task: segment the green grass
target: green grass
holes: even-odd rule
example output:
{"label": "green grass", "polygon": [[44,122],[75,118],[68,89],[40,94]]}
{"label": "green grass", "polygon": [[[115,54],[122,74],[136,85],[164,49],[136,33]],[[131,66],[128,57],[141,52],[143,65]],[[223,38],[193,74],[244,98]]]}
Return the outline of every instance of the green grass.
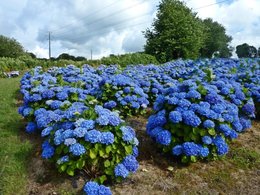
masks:
{"label": "green grass", "polygon": [[20,135],[21,131],[24,127],[21,118],[17,112],[17,102],[16,97],[18,94],[19,86],[19,82],[20,78],[12,78],[10,79],[0,79],[0,195],[27,194],[26,190],[28,177],[27,172],[27,163],[28,157],[31,153],[32,149],[32,145],[27,141],[22,141]]}

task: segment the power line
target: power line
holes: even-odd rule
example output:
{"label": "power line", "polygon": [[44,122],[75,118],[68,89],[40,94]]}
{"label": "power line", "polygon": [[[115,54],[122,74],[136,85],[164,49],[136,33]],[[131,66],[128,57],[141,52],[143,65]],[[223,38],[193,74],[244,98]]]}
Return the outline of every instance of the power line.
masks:
{"label": "power line", "polygon": [[[128,7],[126,7],[117,11],[97,19],[89,22],[84,25],[91,25],[91,24],[99,22],[106,18],[108,18],[115,15],[119,13],[121,13],[125,11],[140,5],[146,1],[148,0],[142,0],[142,1],[132,5]],[[84,19],[90,15],[94,15],[93,14],[89,14],[89,15],[83,17],[77,20],[78,21]],[[118,2],[120,1],[118,1],[116,2],[115,2],[109,5],[110,6]],[[96,13],[103,10],[104,8],[101,9],[96,12]],[[65,34],[63,33],[67,31],[65,31],[60,33],[61,34]],[[67,30],[70,31],[72,30]],[[67,26],[69,26],[68,24]]]}
{"label": "power line", "polygon": [[[85,19],[85,18],[97,13],[109,7],[110,7],[115,4],[121,1],[116,1],[100,9],[98,9],[83,17],[78,18],[77,21]],[[72,22],[67,24],[56,29],[52,30],[52,32],[60,31],[60,30],[68,27],[69,26],[73,25],[74,22],[77,22],[75,21]]]}
{"label": "power line", "polygon": [[[88,34],[85,34],[85,35],[72,38],[70,38],[70,41],[76,41],[74,42],[81,40],[83,38],[88,39],[86,38],[90,38],[94,35],[98,36],[99,35],[109,32],[111,29],[108,29],[104,31],[99,31],[99,33],[97,33],[94,31]],[[151,22],[149,21],[146,21],[138,23],[132,25],[119,27],[117,28],[112,29],[114,30],[118,32],[127,28],[129,28],[145,24],[147,23],[147,24]]]}
{"label": "power line", "polygon": [[231,0],[224,0],[222,1],[211,4],[206,5],[201,7],[194,8],[193,10],[197,10],[205,8],[219,4],[229,1]]}
{"label": "power line", "polygon": [[[125,19],[113,24],[109,24],[105,26],[103,26],[100,28],[96,29],[93,31],[91,32],[98,32],[98,31],[103,29],[112,28],[121,24],[124,24],[125,22],[133,20],[139,18],[149,15],[150,15],[150,13],[147,13],[137,16]],[[56,38],[62,38],[66,36],[66,34],[64,33],[62,34],[61,35],[63,36],[59,36],[61,34],[58,34],[58,37],[56,34],[55,37]],[[84,33],[79,33],[81,34],[77,34],[80,35]]]}

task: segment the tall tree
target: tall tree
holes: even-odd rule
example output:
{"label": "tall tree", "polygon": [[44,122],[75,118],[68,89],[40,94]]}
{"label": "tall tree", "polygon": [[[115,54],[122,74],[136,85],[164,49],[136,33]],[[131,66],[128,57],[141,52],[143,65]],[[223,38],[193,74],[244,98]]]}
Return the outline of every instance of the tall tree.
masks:
{"label": "tall tree", "polygon": [[176,0],[163,0],[159,3],[157,17],[154,21],[151,28],[146,30],[144,33],[146,39],[145,52],[152,55],[156,57],[158,61],[163,62],[169,61],[173,59],[180,58],[195,58],[199,56],[199,51],[204,41],[203,34],[203,26],[201,22],[192,11],[182,1]]}
{"label": "tall tree", "polygon": [[232,41],[232,37],[227,35],[226,33],[226,29],[219,23],[209,18],[204,20],[203,19],[205,40],[204,45],[201,50],[201,56],[204,57],[210,58],[214,55],[220,57],[230,57],[232,54],[232,49],[234,49],[228,45]]}
{"label": "tall tree", "polygon": [[246,58],[252,58],[257,57],[257,49],[253,46],[248,45],[250,44],[244,43],[242,44],[237,46],[236,48],[236,52],[238,57],[241,58],[245,57]]}
{"label": "tall tree", "polygon": [[0,35],[0,57],[10,57],[15,58],[25,54],[24,50],[21,44],[17,41],[15,39],[6,37],[2,35]]}

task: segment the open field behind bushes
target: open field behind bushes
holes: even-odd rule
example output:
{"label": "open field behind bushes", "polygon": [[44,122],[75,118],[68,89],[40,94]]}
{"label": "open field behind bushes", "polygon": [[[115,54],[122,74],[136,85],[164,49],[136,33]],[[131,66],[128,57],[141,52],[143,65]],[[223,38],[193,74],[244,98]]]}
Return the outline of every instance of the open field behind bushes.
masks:
{"label": "open field behind bushes", "polygon": [[[254,121],[251,127],[251,121],[257,113],[260,98],[259,83],[259,61],[246,59],[241,60],[221,59],[212,60],[178,61],[158,66],[151,65],[145,66],[129,66],[123,69],[117,66],[101,66],[95,69],[89,66],[78,68],[71,66],[63,68],[53,68],[45,72],[39,67],[25,74],[21,81],[21,90],[23,97],[19,96],[14,87],[10,93],[14,93],[11,100],[16,104],[4,103],[15,108],[23,99],[23,103],[18,112],[28,121],[25,129],[28,134],[16,131],[16,135],[27,145],[18,161],[23,163],[25,169],[21,169],[24,175],[20,183],[27,182],[22,193],[37,194],[83,194],[82,187],[87,194],[95,194],[100,193],[111,194],[110,189],[102,185],[110,186],[113,194],[158,194],[191,193],[214,194],[224,193],[235,194],[242,194],[246,193],[255,194],[259,191],[259,122]],[[11,194],[13,182],[6,183],[3,178],[3,192]],[[17,79],[3,80],[5,87],[12,83],[17,86]],[[9,151],[13,156],[17,157],[17,151]],[[22,120],[17,120],[20,127],[24,126]],[[4,153],[4,159],[9,157]],[[1,172],[5,173],[5,166]],[[51,161],[42,160],[42,157]],[[84,183],[91,180],[97,183],[90,182]]]}

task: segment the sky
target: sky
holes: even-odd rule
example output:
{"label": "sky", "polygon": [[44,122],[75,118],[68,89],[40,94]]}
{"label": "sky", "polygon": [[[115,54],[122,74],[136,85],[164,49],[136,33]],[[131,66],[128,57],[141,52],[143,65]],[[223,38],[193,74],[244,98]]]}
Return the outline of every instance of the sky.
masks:
{"label": "sky", "polygon": [[[92,50],[92,58],[96,59],[113,54],[120,54],[132,52],[142,51],[146,40],[142,32],[149,28],[156,16],[157,6],[161,0],[1,0],[0,5],[0,34],[6,36],[14,38],[22,44],[26,51],[35,53],[37,57],[48,58],[49,52],[49,44],[48,39],[50,31],[52,57],[56,57],[62,53],[68,53],[75,56],[83,56],[90,59]],[[201,19],[210,18],[220,23],[226,28],[227,34],[233,37],[231,45],[236,46],[243,43],[247,43],[256,47],[260,47],[260,0],[184,0],[187,6],[197,13]]]}

